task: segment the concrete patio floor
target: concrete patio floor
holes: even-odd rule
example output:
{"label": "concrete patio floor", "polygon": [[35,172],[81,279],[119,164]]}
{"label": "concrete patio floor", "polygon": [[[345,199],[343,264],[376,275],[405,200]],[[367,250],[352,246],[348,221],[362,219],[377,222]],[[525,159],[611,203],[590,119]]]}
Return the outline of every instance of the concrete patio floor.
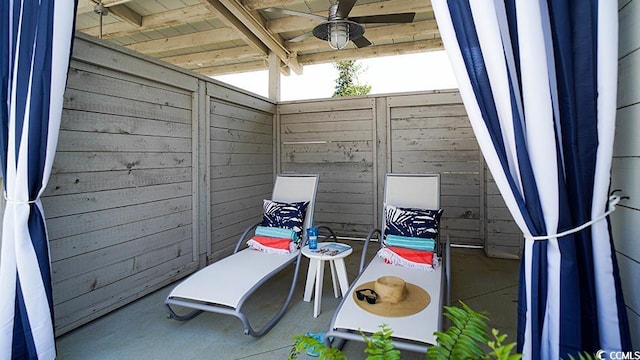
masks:
{"label": "concrete patio floor", "polygon": [[[285,316],[271,331],[261,338],[254,338],[243,334],[241,322],[234,317],[209,313],[205,313],[187,322],[181,322],[169,319],[163,302],[169,292],[177,284],[172,284],[105,316],[62,336],[57,339],[58,359],[287,359],[293,343],[292,336],[308,332],[323,332],[327,330],[334,311],[340,299],[334,299],[330,277],[326,269],[321,312],[318,318],[313,318],[313,302],[306,303],[302,299],[309,260],[305,258],[301,265],[295,294]],[[487,258],[480,249],[452,248],[452,305],[461,300],[477,311],[487,311],[491,326],[508,335],[508,342],[515,342],[517,301],[517,288],[519,261],[514,260]],[[271,280],[246,303],[245,308],[253,327],[258,328],[282,305],[291,281],[291,274],[282,274]],[[354,252],[346,260],[350,282],[357,275],[362,242],[344,241],[354,246]],[[362,359],[366,357],[363,351],[365,345],[360,342],[348,342],[342,350],[349,359]],[[425,359],[424,354],[403,352],[402,359]],[[297,357],[303,359],[312,358],[303,353]]]}

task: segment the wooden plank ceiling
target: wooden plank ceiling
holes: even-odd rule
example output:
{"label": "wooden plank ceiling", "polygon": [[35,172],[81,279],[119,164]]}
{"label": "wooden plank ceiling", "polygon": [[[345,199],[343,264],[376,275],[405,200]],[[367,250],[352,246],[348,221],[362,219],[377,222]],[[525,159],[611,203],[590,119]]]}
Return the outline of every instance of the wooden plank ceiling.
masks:
{"label": "wooden plank ceiling", "polygon": [[414,22],[406,24],[366,24],[364,36],[371,42],[372,46],[357,48],[351,43],[342,50],[332,50],[327,42],[311,36],[300,42],[287,41],[310,31],[322,21],[312,18],[265,11],[266,8],[274,7],[327,17],[329,7],[334,3],[330,0],[103,0],[101,4],[109,10],[100,23],[100,16],[93,11],[98,0],[80,0],[77,13],[76,30],[104,39],[150,56],[205,75],[217,75],[267,69],[269,53],[274,53],[280,59],[282,72],[286,74],[291,70],[300,74],[304,65],[391,55],[439,50],[443,48],[429,0],[358,0],[348,16],[360,16],[415,12]]}

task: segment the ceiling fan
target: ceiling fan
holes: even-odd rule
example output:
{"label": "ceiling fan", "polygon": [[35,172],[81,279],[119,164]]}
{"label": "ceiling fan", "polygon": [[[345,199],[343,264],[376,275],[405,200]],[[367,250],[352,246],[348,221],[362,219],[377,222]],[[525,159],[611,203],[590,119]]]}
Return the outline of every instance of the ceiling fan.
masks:
{"label": "ceiling fan", "polygon": [[386,23],[411,23],[415,16],[414,12],[401,13],[378,15],[349,17],[349,14],[357,0],[340,0],[335,4],[330,6],[327,18],[314,14],[301,12],[279,8],[265,8],[264,10],[270,12],[298,16],[303,16],[322,21],[322,23],[318,25],[310,32],[289,40],[289,42],[299,42],[307,38],[312,35],[322,40],[328,41],[329,45],[334,49],[343,49],[351,40],[357,48],[362,48],[371,45],[370,41],[364,37],[365,27],[361,24]]}

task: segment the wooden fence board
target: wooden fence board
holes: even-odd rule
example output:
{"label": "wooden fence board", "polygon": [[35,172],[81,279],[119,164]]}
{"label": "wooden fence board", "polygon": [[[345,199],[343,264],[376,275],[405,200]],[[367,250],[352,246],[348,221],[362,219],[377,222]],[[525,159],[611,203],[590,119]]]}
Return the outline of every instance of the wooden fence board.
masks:
{"label": "wooden fence board", "polygon": [[260,112],[274,114],[276,111],[276,106],[273,101],[261,97],[254,94],[253,95],[241,90],[239,91],[230,89],[227,84],[214,80],[206,83],[206,94],[217,101],[221,100],[228,103],[237,104],[254,110]]}
{"label": "wooden fence board", "polygon": [[431,115],[427,117],[421,117],[393,118],[393,126],[395,130],[414,129],[420,129],[426,126],[430,128],[448,128],[469,127],[469,119],[465,116],[454,116],[436,117]]}
{"label": "wooden fence board", "polygon": [[294,103],[283,103],[278,105],[278,112],[281,114],[298,114],[307,113],[326,112],[326,113],[357,109],[373,108],[375,100],[371,98],[357,97],[350,97],[348,98],[336,98],[317,101],[318,100],[301,101]]}
{"label": "wooden fence board", "polygon": [[327,121],[308,123],[295,123],[281,124],[282,132],[284,134],[318,133],[333,133],[343,131],[355,131],[368,130],[372,129],[371,118],[360,120],[354,120],[347,117],[347,119],[334,122],[327,122]]}
{"label": "wooden fence board", "polygon": [[227,141],[218,140],[211,143],[211,152],[225,154],[230,153],[257,154],[272,153],[273,149],[273,144],[257,143],[245,143],[241,142]]}
{"label": "wooden fence board", "polygon": [[[146,221],[141,224],[129,224],[113,229],[107,229],[96,232],[94,236],[82,234],[78,237],[85,239],[85,247],[77,251],[86,251],[68,258],[58,260],[52,263],[52,273],[57,281],[65,279],[95,270],[130,257],[135,254],[143,253],[149,248],[157,244],[159,238],[171,243],[173,239],[165,235],[167,231],[182,226],[190,228],[191,218],[190,210],[184,213],[174,214],[165,218],[153,219],[148,222],[152,226],[162,230],[149,229],[135,225],[147,225]],[[113,230],[123,231],[121,236],[113,237]],[[78,241],[82,239],[72,239]]]}
{"label": "wooden fence board", "polygon": [[121,134],[108,134],[77,132],[70,132],[65,130],[61,130],[59,136],[59,151],[119,152],[162,152],[166,153],[181,152],[188,152],[191,148],[191,139]]}
{"label": "wooden fence board", "polygon": [[273,173],[273,163],[267,164],[247,164],[240,166],[234,166],[228,165],[222,166],[218,165],[211,168],[211,179],[230,177],[251,175],[254,174],[262,174]]}
{"label": "wooden fence board", "polygon": [[47,222],[51,248],[64,245],[58,245],[58,241],[63,241],[67,238],[75,235],[84,234],[99,230],[141,221],[145,219],[150,219],[160,217],[174,213],[178,213],[192,209],[190,197],[180,197],[131,205],[128,212],[123,212],[121,207],[64,216],[49,217],[50,213],[47,209]]}
{"label": "wooden fence board", "polygon": [[165,199],[186,196],[190,196],[191,192],[191,182],[177,183],[152,186],[104,191],[86,194],[74,194],[59,196],[52,196],[41,199],[46,209],[56,216],[62,216],[113,208],[129,206],[146,202],[150,202]]}
{"label": "wooden fence board", "polygon": [[295,125],[309,123],[337,123],[346,120],[353,121],[370,120],[372,117],[372,111],[369,107],[365,109],[343,110],[339,110],[328,112],[325,111],[321,112],[305,112],[290,114],[281,114],[280,119],[283,126],[295,124]]}
{"label": "wooden fence board", "polygon": [[418,94],[409,94],[393,95],[389,96],[387,101],[390,107],[417,106],[437,105],[444,104],[461,104],[462,100],[460,94],[457,90],[435,90],[433,91],[429,91]]}
{"label": "wooden fence board", "polygon": [[99,67],[112,70],[180,88],[188,90],[193,90],[197,89],[198,83],[198,78],[194,77],[191,73],[176,70],[176,68],[163,62],[146,57],[141,57],[136,53],[128,49],[95,39],[94,37],[76,32],[73,47],[72,58],[84,62],[92,64]]}
{"label": "wooden fence board", "polygon": [[273,181],[273,175],[270,173],[266,173],[264,174],[259,174],[243,176],[220,178],[211,180],[211,187],[217,191],[225,190],[229,190],[238,187],[244,187],[259,184],[266,184],[271,185]]}
{"label": "wooden fence board", "polygon": [[214,167],[221,165],[225,166],[230,165],[234,165],[239,166],[243,165],[266,164],[271,164],[273,157],[271,154],[243,154],[231,153],[223,154],[217,153],[211,155],[211,166]]}
{"label": "wooden fence board", "polygon": [[[216,117],[216,122],[219,120],[218,117],[224,117],[236,120],[242,123],[247,122],[254,123],[254,126],[264,125],[268,125],[271,133],[273,130],[273,113],[258,111],[254,109],[243,106],[217,101],[212,101],[210,109],[211,115]],[[218,126],[219,123],[212,123],[212,126]]]}
{"label": "wooden fence board", "polygon": [[112,114],[116,115],[177,122],[188,122],[191,118],[191,111],[184,109],[167,106],[160,104],[143,103],[130,99],[121,98],[100,94],[69,89],[65,92],[64,99],[64,108],[89,112]]}
{"label": "wooden fence board", "polygon": [[191,124],[186,122],[185,123],[172,121],[148,119],[126,116],[91,112],[69,109],[63,109],[63,116],[64,121],[61,124],[61,130],[67,130],[80,131],[92,133],[113,134],[125,134],[155,136],[160,136],[191,139]]}
{"label": "wooden fence board", "polygon": [[155,104],[163,104],[166,106],[176,107],[190,110],[192,105],[191,100],[191,93],[184,90],[180,91],[174,88],[171,92],[164,87],[156,87],[152,86],[148,83],[142,84],[132,79],[123,79],[100,73],[98,68],[95,72],[72,68],[68,77],[67,89],[71,89],[80,90],[89,93],[97,93],[122,98],[131,99],[140,102]]}
{"label": "wooden fence board", "polygon": [[[183,96],[196,89],[185,89],[163,83],[159,83],[156,79],[150,79],[141,77],[135,74],[129,74],[121,71],[121,69],[110,69],[92,64],[72,59],[70,69],[70,75],[72,70],[82,71],[87,73],[103,75],[106,78],[121,80],[134,86],[141,86],[147,88],[160,89],[165,91],[168,97],[163,99],[147,95],[145,98],[151,102],[163,103],[175,107],[191,109],[191,96]],[[84,83],[80,86],[89,86],[86,90],[90,92],[96,92],[97,86],[91,86],[91,83]],[[172,94],[177,94],[176,99],[173,98]],[[72,81],[71,76],[69,76],[67,81]],[[111,86],[105,82],[105,87]],[[157,98],[157,102],[152,100]]]}
{"label": "wooden fence board", "polygon": [[266,196],[270,197],[273,189],[273,180],[265,181],[265,177],[262,180],[258,179],[244,186],[237,186],[230,188],[220,189],[216,188],[212,188],[211,196],[215,196],[215,202],[217,204],[230,201],[236,201],[236,200],[254,196]]}
{"label": "wooden fence board", "polygon": [[57,336],[61,335],[129,303],[139,298],[143,294],[155,291],[173,282],[176,278],[193,271],[196,265],[190,262],[191,254],[178,257],[155,267],[138,272],[122,281],[115,282],[104,287],[99,288],[84,295],[56,305],[56,322],[55,331]]}
{"label": "wooden fence board", "polygon": [[68,173],[56,174],[51,177],[44,196],[51,196],[98,191],[113,190],[174,183],[179,183],[191,181],[191,168],[170,168],[168,169],[139,169],[104,171],[99,171],[87,173]]}
{"label": "wooden fence board", "polygon": [[56,152],[61,155],[55,158],[52,171],[54,173],[71,173],[101,171],[140,169],[161,168],[184,167],[191,167],[191,152],[175,153],[163,153],[111,152],[99,151],[101,152],[87,151],[61,151]]}
{"label": "wooden fence board", "polygon": [[211,140],[214,141],[220,140],[227,141],[231,141],[253,143],[261,143],[259,144],[271,143],[273,138],[271,134],[260,133],[256,132],[250,132],[232,129],[211,128]]}
{"label": "wooden fence board", "polygon": [[[154,245],[143,248],[144,251],[134,254],[120,261],[109,261],[105,266],[90,270],[85,269],[74,277],[68,278],[55,283],[56,291],[54,295],[54,301],[60,303],[85,294],[112,283],[126,278],[141,270],[151,268],[180,256],[191,252],[191,228],[187,226],[177,227],[162,233],[151,236],[145,240]],[[74,260],[72,262],[83,261],[83,259]],[[175,239],[183,239],[177,243]]]}
{"label": "wooden fence board", "polygon": [[230,130],[243,131],[248,133],[252,133],[272,135],[273,127],[271,123],[267,124],[260,122],[255,122],[246,120],[238,119],[224,115],[215,115],[215,123],[212,124],[212,128],[217,129],[222,129],[223,131]]}
{"label": "wooden fence board", "polygon": [[471,128],[453,128],[449,129],[443,128],[426,128],[421,129],[405,129],[397,130],[393,129],[392,141],[401,141],[399,140],[411,141],[417,138],[420,139],[444,139],[442,140],[451,139],[475,139],[475,136]]}
{"label": "wooden fence board", "polygon": [[352,130],[354,131],[328,132],[304,133],[281,133],[281,139],[282,143],[309,141],[367,141],[372,140],[372,136],[373,134],[371,130]]}
{"label": "wooden fence board", "polygon": [[404,107],[401,106],[397,107],[391,107],[391,119],[395,120],[398,119],[425,118],[448,117],[462,117],[467,116],[466,110],[462,104],[455,104],[453,105],[437,105],[431,106],[427,105]]}

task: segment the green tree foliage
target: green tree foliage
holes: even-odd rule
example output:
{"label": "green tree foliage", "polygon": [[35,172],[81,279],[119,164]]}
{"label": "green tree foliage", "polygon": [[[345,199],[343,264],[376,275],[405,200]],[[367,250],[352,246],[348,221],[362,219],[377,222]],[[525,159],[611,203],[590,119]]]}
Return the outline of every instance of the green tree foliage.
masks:
{"label": "green tree foliage", "polygon": [[363,95],[367,95],[371,90],[371,86],[367,84],[360,84],[358,81],[358,76],[363,72],[362,65],[355,62],[355,60],[349,60],[345,61],[341,61],[334,63],[334,67],[338,70],[338,77],[336,80],[335,90],[332,97],[342,97]]}

